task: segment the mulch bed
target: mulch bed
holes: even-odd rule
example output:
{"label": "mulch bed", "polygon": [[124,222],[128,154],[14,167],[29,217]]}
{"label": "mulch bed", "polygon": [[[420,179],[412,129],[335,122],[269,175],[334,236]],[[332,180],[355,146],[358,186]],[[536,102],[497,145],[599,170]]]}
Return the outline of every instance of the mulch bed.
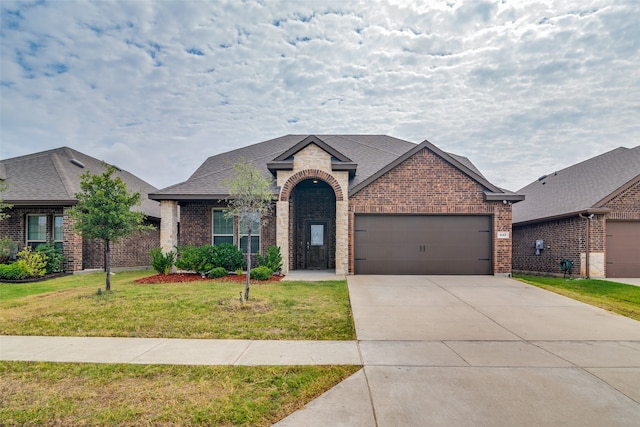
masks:
{"label": "mulch bed", "polygon": [[[171,273],[173,274],[163,275],[161,274],[150,276],[135,280],[134,283],[139,284],[179,283],[200,282],[210,281],[217,282],[229,282],[246,283],[246,274],[240,275],[232,274],[220,278],[212,279],[205,277],[204,279],[200,274],[194,273]],[[262,283],[279,282],[285,275],[276,275],[267,280],[261,281],[251,280],[251,283]]]}

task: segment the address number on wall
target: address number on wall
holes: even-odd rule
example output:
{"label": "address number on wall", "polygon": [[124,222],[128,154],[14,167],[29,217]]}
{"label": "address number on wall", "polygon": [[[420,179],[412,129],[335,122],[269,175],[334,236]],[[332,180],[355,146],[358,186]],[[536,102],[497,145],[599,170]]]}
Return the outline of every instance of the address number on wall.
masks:
{"label": "address number on wall", "polygon": [[497,234],[497,238],[500,239],[508,239],[510,235],[511,234],[507,231],[498,231]]}

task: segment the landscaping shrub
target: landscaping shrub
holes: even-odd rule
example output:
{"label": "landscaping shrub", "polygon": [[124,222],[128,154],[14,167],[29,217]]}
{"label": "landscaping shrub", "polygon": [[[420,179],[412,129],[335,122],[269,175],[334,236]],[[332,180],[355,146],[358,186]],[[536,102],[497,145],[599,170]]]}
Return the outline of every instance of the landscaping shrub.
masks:
{"label": "landscaping shrub", "polygon": [[45,265],[46,274],[61,272],[64,270],[64,256],[61,250],[55,247],[55,244],[50,242],[51,243],[41,244],[36,247],[36,252],[46,255],[46,267]]}
{"label": "landscaping shrub", "polygon": [[243,267],[244,261],[244,257],[242,251],[234,245],[230,243],[225,243],[215,247],[216,249],[216,253],[215,266],[224,268],[228,271],[235,271]]}
{"label": "landscaping shrub", "polygon": [[228,271],[223,267],[215,267],[208,273],[208,277],[211,278],[216,278],[225,277],[228,273]]}
{"label": "landscaping shrub", "polygon": [[10,261],[15,259],[18,247],[18,243],[13,241],[8,237],[2,237],[0,240],[0,264],[5,264]]}
{"label": "landscaping shrub", "polygon": [[43,253],[39,252],[34,252],[30,246],[26,246],[22,251],[17,254],[18,259],[16,263],[26,270],[28,277],[43,277],[46,273],[47,256]]}
{"label": "landscaping shrub", "polygon": [[257,257],[258,262],[258,266],[266,266],[274,272],[279,272],[282,268],[282,258],[279,246],[272,246],[267,249],[266,258],[259,255]]}
{"label": "landscaping shrub", "polygon": [[161,248],[152,248],[149,252],[151,259],[151,264],[154,269],[158,274],[162,274],[167,275],[174,263],[177,254],[173,251],[163,254]]}
{"label": "landscaping shrub", "polygon": [[269,267],[264,266],[260,266],[250,270],[250,278],[256,280],[267,280],[272,277],[273,273],[273,269],[272,271]]}
{"label": "landscaping shrub", "polygon": [[25,263],[16,262],[11,264],[0,264],[0,279],[11,280],[20,280],[29,278],[29,273]]}
{"label": "landscaping shrub", "polygon": [[192,245],[187,245],[178,248],[178,255],[175,264],[177,268],[184,270],[197,272],[202,274],[206,274],[217,265],[216,262],[217,248],[211,245],[206,245],[201,247],[197,247]]}

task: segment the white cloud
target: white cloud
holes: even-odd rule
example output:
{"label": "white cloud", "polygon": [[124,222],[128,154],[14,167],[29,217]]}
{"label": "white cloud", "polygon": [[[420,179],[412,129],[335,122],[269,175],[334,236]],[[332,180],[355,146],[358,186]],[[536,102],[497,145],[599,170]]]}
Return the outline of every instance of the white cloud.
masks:
{"label": "white cloud", "polygon": [[242,2],[164,1],[1,3],[0,114],[0,155],[5,158],[67,145],[119,165],[161,188],[186,179],[207,156],[288,133],[383,133],[417,142],[427,139],[442,148],[469,157],[495,184],[514,190],[544,174],[613,148],[638,145],[640,102],[640,6],[634,1],[498,1],[260,2],[251,0]]}

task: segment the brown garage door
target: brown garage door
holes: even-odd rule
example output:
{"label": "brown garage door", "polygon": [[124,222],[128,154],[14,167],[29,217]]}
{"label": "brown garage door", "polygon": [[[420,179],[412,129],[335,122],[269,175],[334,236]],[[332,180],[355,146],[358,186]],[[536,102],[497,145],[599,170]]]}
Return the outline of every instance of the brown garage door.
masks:
{"label": "brown garage door", "polygon": [[454,274],[467,275],[492,273],[491,244],[491,216],[461,216],[373,215],[357,215],[355,219],[355,274]]}
{"label": "brown garage door", "polygon": [[618,222],[607,221],[606,228],[606,276],[623,278],[640,277],[640,221]]}

